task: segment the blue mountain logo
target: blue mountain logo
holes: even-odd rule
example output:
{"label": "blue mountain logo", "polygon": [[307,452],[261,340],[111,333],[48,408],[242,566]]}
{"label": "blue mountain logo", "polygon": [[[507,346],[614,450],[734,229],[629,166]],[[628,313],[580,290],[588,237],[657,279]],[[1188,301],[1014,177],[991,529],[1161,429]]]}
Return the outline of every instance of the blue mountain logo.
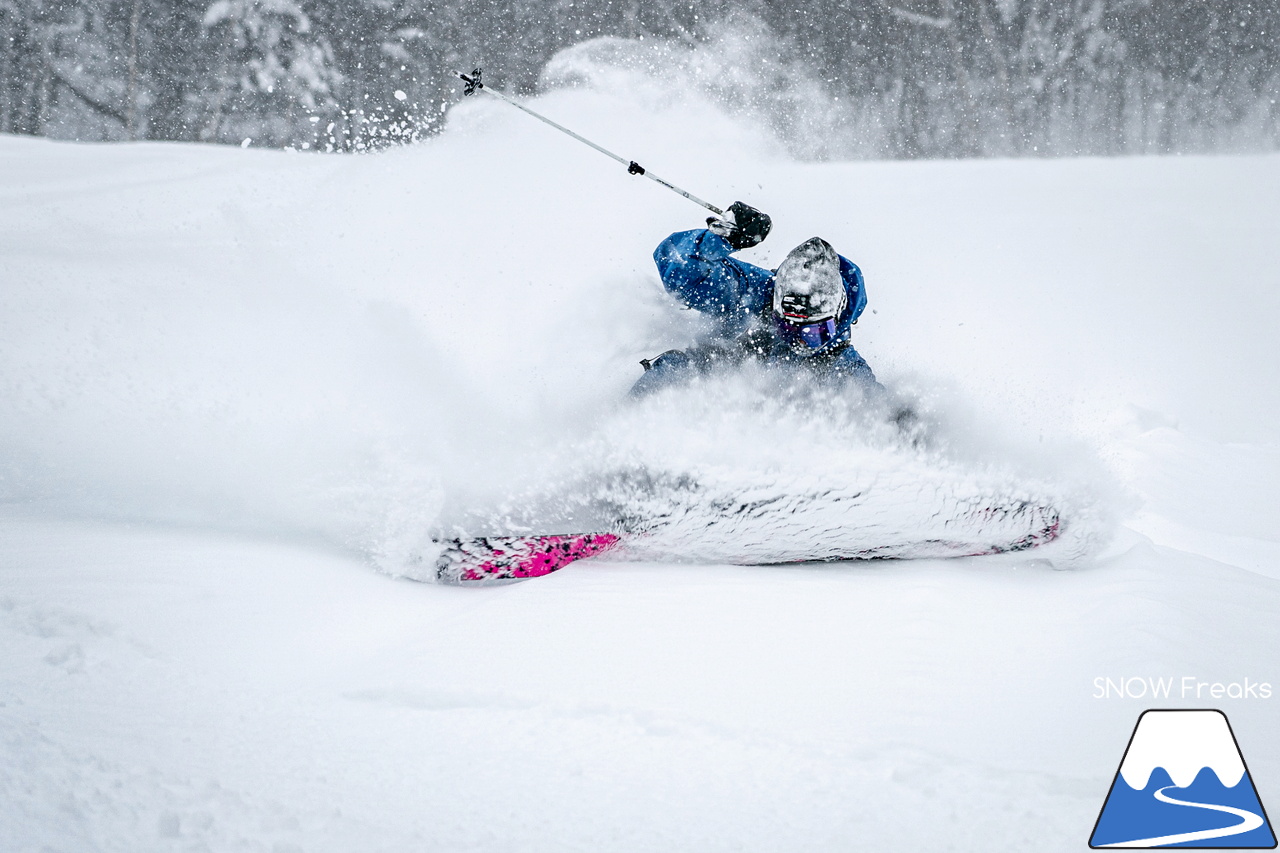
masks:
{"label": "blue mountain logo", "polygon": [[1278,844],[1225,714],[1217,710],[1147,710],[1139,718],[1091,836],[1089,847],[1144,849],[1171,847],[1186,848],[1274,849]]}

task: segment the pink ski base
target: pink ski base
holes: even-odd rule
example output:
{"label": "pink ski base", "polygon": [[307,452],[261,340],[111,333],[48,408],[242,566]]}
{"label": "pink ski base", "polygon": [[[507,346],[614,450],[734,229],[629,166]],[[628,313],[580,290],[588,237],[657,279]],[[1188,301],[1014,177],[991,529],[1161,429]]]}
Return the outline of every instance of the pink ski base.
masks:
{"label": "pink ski base", "polygon": [[547,575],[573,562],[606,552],[620,543],[620,536],[610,533],[557,535],[523,537],[499,536],[453,541],[437,561],[437,577],[441,582],[463,584],[482,584],[517,580]]}

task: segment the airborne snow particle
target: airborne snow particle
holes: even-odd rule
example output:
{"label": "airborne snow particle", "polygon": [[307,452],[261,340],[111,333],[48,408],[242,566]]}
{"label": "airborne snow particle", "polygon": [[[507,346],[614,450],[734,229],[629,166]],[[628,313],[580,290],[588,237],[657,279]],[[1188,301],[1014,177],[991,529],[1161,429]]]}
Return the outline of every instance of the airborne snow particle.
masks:
{"label": "airborne snow particle", "polygon": [[406,100],[407,96],[405,92],[401,90],[397,90],[394,92],[394,96],[398,101],[402,101]]}

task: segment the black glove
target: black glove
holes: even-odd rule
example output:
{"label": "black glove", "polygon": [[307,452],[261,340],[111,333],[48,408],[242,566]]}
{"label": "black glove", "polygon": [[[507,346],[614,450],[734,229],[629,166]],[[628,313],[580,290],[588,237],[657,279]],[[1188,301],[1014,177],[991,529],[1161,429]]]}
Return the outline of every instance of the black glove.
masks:
{"label": "black glove", "polygon": [[740,201],[734,201],[722,219],[707,218],[708,229],[727,240],[736,251],[757,245],[765,239],[771,228],[771,220],[768,215]]}

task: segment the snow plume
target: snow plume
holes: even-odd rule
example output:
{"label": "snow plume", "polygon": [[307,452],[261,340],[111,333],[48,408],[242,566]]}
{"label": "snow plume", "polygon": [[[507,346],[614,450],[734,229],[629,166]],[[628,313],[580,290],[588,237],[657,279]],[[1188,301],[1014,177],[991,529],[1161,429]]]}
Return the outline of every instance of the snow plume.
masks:
{"label": "snow plume", "polygon": [[1027,532],[1028,518],[1060,518],[1061,539],[1034,554],[1067,568],[1097,551],[1110,535],[1106,488],[1062,475],[1060,461],[1081,455],[1065,447],[1040,452],[1041,462],[987,450],[947,423],[942,413],[928,410],[926,401],[873,394],[856,384],[830,384],[805,371],[749,365],[636,400],[627,400],[543,450],[494,505],[462,511],[463,500],[452,501],[440,532],[448,536],[512,533],[627,531],[637,534],[617,556],[664,561],[754,563],[809,561],[865,550],[888,556],[929,556],[932,542],[975,542],[975,551],[1006,546]]}
{"label": "snow plume", "polygon": [[[713,24],[706,41],[646,39],[599,38],[562,50],[547,63],[540,78],[544,89],[586,87],[636,102],[644,111],[665,110],[677,101],[695,111],[725,113],[741,124],[740,133],[755,138],[764,149],[783,147],[790,155],[813,161],[837,157],[875,157],[884,151],[884,139],[870,113],[860,113],[831,92],[810,64],[761,20],[746,13],[733,13]],[[674,134],[685,128],[673,127]]]}
{"label": "snow plume", "polygon": [[[920,446],[904,440],[884,410],[799,385],[779,388],[768,372],[718,378],[637,403],[625,400],[642,358],[689,344],[701,331],[694,312],[682,312],[661,290],[649,253],[671,231],[701,223],[694,209],[493,99],[472,99],[443,138],[378,157],[340,158],[173,146],[80,147],[0,140],[16,162],[29,162],[11,191],[24,202],[1,223],[12,244],[0,313],[0,500],[40,505],[52,512],[171,522],[310,539],[357,550],[393,573],[429,551],[431,534],[489,526],[615,522],[600,510],[639,517],[663,503],[689,507],[686,481],[727,500],[758,470],[772,477],[758,484],[810,494],[827,470],[842,488],[908,471],[955,494],[1046,500],[1072,518],[1093,499],[1043,467],[1044,448],[1019,456],[1015,440],[985,449],[965,433],[987,434],[1003,413],[988,411],[961,429],[953,407],[916,395],[923,422],[939,425]],[[683,135],[667,133],[688,109],[679,103],[642,112],[597,93],[559,91],[537,104],[568,123],[612,127],[641,152],[671,146],[672,175],[699,173],[720,199],[735,197],[748,174],[771,184],[782,250],[812,231],[806,215],[849,229],[839,206],[829,217],[803,166],[751,158],[746,145],[719,167],[720,136],[734,122],[712,106]],[[894,311],[890,285],[871,292],[886,307],[863,323],[858,344],[892,390],[903,387],[886,356],[923,337],[902,326],[948,291],[925,275],[913,277],[918,309]],[[997,341],[967,342],[969,360],[1002,357]],[[946,355],[915,345],[916,363],[936,372]],[[742,556],[723,550],[693,555],[726,560]],[[1072,454],[1058,454],[1063,470],[1079,466]]]}
{"label": "snow plume", "polygon": [[[1005,3],[995,18],[985,4],[946,4],[935,17],[885,3],[812,16],[823,21],[814,27],[802,10],[783,5],[750,13],[735,10],[700,25],[699,37],[683,31],[678,38],[604,36],[570,46],[551,57],[540,76],[544,88],[584,85],[647,105],[673,101],[716,106],[757,131],[766,130],[789,154],[804,160],[1034,156],[1139,153],[1243,152],[1274,149],[1276,142],[1275,95],[1280,82],[1273,60],[1249,44],[1266,36],[1249,34],[1249,24],[1202,21],[1208,31],[1198,37],[1183,23],[1164,36],[1148,25],[1119,24],[1128,14],[1103,13],[1102,3],[1045,9],[1036,4]],[[1164,41],[1203,38],[1190,53],[1201,72],[1147,62],[1166,53]],[[1229,47],[1219,33],[1235,27],[1243,42]]]}

